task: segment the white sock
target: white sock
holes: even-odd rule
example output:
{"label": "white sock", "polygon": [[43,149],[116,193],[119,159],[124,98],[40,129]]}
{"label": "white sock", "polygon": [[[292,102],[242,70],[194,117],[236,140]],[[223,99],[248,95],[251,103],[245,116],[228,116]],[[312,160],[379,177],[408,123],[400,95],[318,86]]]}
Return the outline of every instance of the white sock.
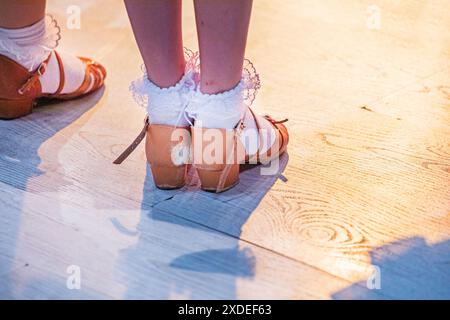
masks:
{"label": "white sock", "polygon": [[179,126],[190,126],[191,120],[186,116],[185,109],[189,103],[191,94],[195,88],[194,73],[190,70],[186,70],[185,74],[178,83],[171,87],[167,88],[160,88],[148,79],[145,68],[143,68],[144,76],[132,82],[130,89],[136,102],[146,110],[149,116],[149,122],[152,124],[157,124]]}
{"label": "white sock", "polygon": [[[0,28],[0,53],[15,61],[23,66],[31,72],[37,69],[41,63],[51,55],[46,71],[40,78],[43,93],[54,93],[58,89],[60,81],[60,76],[58,62],[53,50],[58,44],[60,37],[60,30],[55,19],[48,15],[43,19],[28,27],[16,29],[12,29]],[[58,52],[64,65],[65,77],[65,84],[61,93],[69,93],[78,89],[83,81],[85,74],[85,65],[77,58],[62,52]]]}
{"label": "white sock", "polygon": [[194,126],[206,128],[220,128],[233,129],[242,118],[246,109],[243,93],[244,87],[244,83],[242,80],[236,87],[226,92],[215,94],[205,94],[200,91],[200,87],[198,86],[192,97],[188,107],[186,111],[189,116],[194,119]]}

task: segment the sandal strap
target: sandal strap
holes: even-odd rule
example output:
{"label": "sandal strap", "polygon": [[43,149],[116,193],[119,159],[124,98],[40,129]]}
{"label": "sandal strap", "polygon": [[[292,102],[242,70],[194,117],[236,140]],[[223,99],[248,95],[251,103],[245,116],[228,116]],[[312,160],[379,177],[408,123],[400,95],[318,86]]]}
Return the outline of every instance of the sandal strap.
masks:
{"label": "sandal strap", "polygon": [[60,80],[58,88],[55,93],[44,94],[44,97],[51,98],[66,100],[73,99],[79,97],[88,93],[96,90],[101,87],[105,78],[101,72],[95,67],[99,65],[94,61],[90,59],[82,57],[77,57],[82,61],[85,66],[84,74],[84,78],[79,87],[75,91],[67,93],[61,93],[64,88],[65,82],[66,84],[65,78],[64,63],[56,50],[54,50],[55,56],[58,62],[60,76]]}
{"label": "sandal strap", "polygon": [[144,126],[143,128],[139,134],[130,145],[126,148],[124,152],[122,152],[119,156],[113,163],[116,164],[120,164],[132,153],[145,137],[146,135],[149,124],[149,118],[147,115],[144,121]]}
{"label": "sandal strap", "polygon": [[[278,120],[273,119],[271,116],[266,114],[266,115],[262,116],[271,124],[278,134],[277,139],[279,139],[277,144],[274,143],[265,153],[263,158],[259,153],[259,161],[261,161],[261,159],[270,159],[269,161],[275,158],[275,157],[279,157],[281,153],[285,150],[286,147],[288,142],[287,137],[285,137],[279,125],[281,125],[286,122],[288,121],[288,119]],[[274,148],[277,147],[277,149]]]}
{"label": "sandal strap", "polygon": [[60,56],[56,50],[52,51],[54,52],[56,59],[58,63],[59,73],[60,77],[59,84],[58,88],[54,94],[57,95],[61,93],[64,87],[65,83],[65,75],[64,66],[62,60]]}
{"label": "sandal strap", "polygon": [[90,65],[93,64],[92,60],[84,58],[78,58],[86,64],[85,75],[82,83],[78,89],[70,93],[61,94],[66,82],[65,79],[65,73],[64,64],[60,55],[55,49],[49,55],[31,75],[18,91],[19,95],[26,95],[36,85],[40,78],[46,71],[48,63],[53,53],[54,54],[58,64],[60,79],[58,87],[54,94],[46,94],[43,96],[51,98],[70,99],[81,95],[87,93],[88,89],[94,90],[100,87],[104,77],[96,73],[95,68],[91,68]]}
{"label": "sandal strap", "polygon": [[46,68],[51,57],[51,52],[49,55],[39,66],[31,75],[23,85],[19,88],[18,93],[21,95],[25,95],[36,85],[39,80],[40,77],[45,73],[46,69]]}
{"label": "sandal strap", "polygon": [[230,149],[233,149],[231,150],[227,150],[226,153],[227,157],[225,166],[221,173],[216,190],[216,193],[221,193],[219,192],[223,191],[226,180],[233,165],[232,161],[232,157],[234,157],[237,153],[237,148],[238,138],[241,134],[244,128],[244,123],[245,113],[243,117],[240,121],[239,121],[235,127],[234,126],[233,142]]}
{"label": "sandal strap", "polygon": [[[275,143],[263,154],[259,153],[262,148],[262,144],[261,127],[260,121],[254,111],[249,107],[251,114],[255,122],[258,135],[258,146],[256,154],[251,156],[256,156],[257,163],[261,163],[261,159],[272,158],[272,152],[276,152],[278,155],[284,149],[286,141],[282,133],[277,135],[281,139],[278,144],[278,150],[274,150]],[[271,123],[275,131],[279,133],[280,129],[278,125],[284,123],[288,121],[288,119],[278,120],[273,119],[271,116],[266,114],[262,117]],[[250,155],[246,155],[245,162],[248,163],[250,162]]]}
{"label": "sandal strap", "polygon": [[53,94],[49,94],[48,96],[53,98],[64,99],[70,99],[78,97],[88,93],[88,92],[97,90],[101,86],[104,79],[102,75],[98,73],[96,68],[92,68],[91,66],[96,64],[90,59],[82,57],[77,57],[86,65],[85,71],[85,75],[83,80],[80,86],[75,91],[68,93],[61,94],[59,90]]}

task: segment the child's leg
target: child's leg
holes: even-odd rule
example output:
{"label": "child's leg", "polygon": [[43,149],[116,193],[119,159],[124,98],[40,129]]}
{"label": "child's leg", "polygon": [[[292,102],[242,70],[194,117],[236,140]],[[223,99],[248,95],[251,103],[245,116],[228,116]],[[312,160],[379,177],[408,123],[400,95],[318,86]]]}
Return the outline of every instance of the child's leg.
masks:
{"label": "child's leg", "polygon": [[149,79],[155,84],[160,87],[168,87],[172,86],[180,80],[184,73],[185,64],[182,37],[181,8],[181,0],[154,0],[150,1],[134,0],[125,0],[127,10],[138,45],[146,67]]}
{"label": "child's leg", "polygon": [[[190,114],[195,120],[195,127],[232,129],[243,119],[245,129],[241,136],[241,141],[244,145],[247,155],[263,154],[279,140],[279,133],[268,119],[252,113],[248,110],[247,89],[252,87],[256,91],[259,86],[259,78],[254,69],[243,71],[244,57],[252,5],[252,0],[232,0],[226,1],[204,0],[195,0],[195,10],[200,49],[201,79],[200,88],[201,94],[197,96],[189,110]],[[226,92],[225,96],[218,94]]]}
{"label": "child's leg", "polygon": [[0,28],[4,28],[13,29],[26,27],[31,25],[35,23],[44,18],[45,12],[46,0],[23,0],[19,1],[0,1]]}
{"label": "child's leg", "polygon": [[237,85],[241,79],[243,63],[252,4],[252,0],[230,0],[226,1],[204,0],[195,0],[195,11],[197,28],[199,41],[201,66],[201,92],[211,94],[222,92],[231,89]]}

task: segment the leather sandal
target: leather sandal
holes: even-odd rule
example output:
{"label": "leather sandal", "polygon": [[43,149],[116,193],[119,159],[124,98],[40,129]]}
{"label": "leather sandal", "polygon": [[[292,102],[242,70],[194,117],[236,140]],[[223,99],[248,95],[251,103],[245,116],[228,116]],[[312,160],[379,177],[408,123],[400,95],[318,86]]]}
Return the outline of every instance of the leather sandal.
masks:
{"label": "leather sandal", "polygon": [[[88,58],[79,57],[85,66],[85,76],[83,81],[79,88],[73,92],[67,93],[62,93],[65,83],[65,78],[64,65],[57,51],[53,50],[34,72],[30,72],[23,66],[11,59],[3,55],[0,55],[0,119],[13,119],[27,115],[31,113],[39,98],[45,98],[65,100],[77,98],[83,96],[96,90],[103,86],[107,74],[105,68],[100,64]],[[40,78],[46,71],[47,65],[52,55],[55,55],[59,68],[60,79],[59,86],[56,92],[52,94],[48,94],[42,93]]]}
{"label": "leather sandal", "polygon": [[[266,164],[279,157],[286,151],[289,139],[289,134],[284,124],[288,119],[278,121],[267,115],[263,116],[274,127],[276,134],[276,139],[270,148],[264,152],[260,152],[262,139],[261,132],[261,127],[257,117],[251,108],[248,108],[255,121],[259,137],[260,144],[255,155],[247,155],[245,149],[239,138],[245,128],[243,122],[242,118],[234,129],[211,129],[196,127],[191,127],[192,138],[193,162],[201,182],[201,188],[206,191],[219,193],[230,189],[239,183],[239,170],[240,164]],[[211,148],[211,139],[213,144],[214,152],[206,152],[205,148]]]}
{"label": "leather sandal", "polygon": [[[144,127],[135,139],[113,163],[120,164],[131,154],[142,141],[146,137],[145,147],[147,160],[150,165],[155,185],[161,189],[176,189],[184,187],[188,163],[192,160],[200,180],[202,190],[219,193],[232,188],[239,183],[239,170],[240,164],[246,164],[250,163],[265,164],[279,157],[286,151],[289,139],[288,132],[284,124],[288,119],[278,121],[266,114],[264,118],[268,120],[277,132],[275,141],[270,148],[263,153],[259,152],[260,147],[255,155],[248,155],[239,138],[244,128],[243,120],[239,121],[234,129],[211,129],[195,127],[179,127],[164,125],[150,124],[148,116],[144,119]],[[220,150],[216,150],[214,159],[208,159],[205,155],[205,150],[211,143],[211,136],[214,143],[214,147],[219,146]],[[249,108],[257,126],[258,133],[260,133],[260,124],[254,112]]]}
{"label": "leather sandal", "polygon": [[259,152],[262,148],[261,140],[262,142],[261,134],[262,128],[259,120],[257,116],[251,108],[248,108],[256,124],[256,128],[260,136],[258,150],[255,155],[250,155],[246,154],[244,164],[266,164],[279,157],[286,151],[289,140],[289,134],[287,129],[284,123],[289,120],[286,118],[281,120],[277,120],[273,119],[270,115],[263,115],[262,117],[266,119],[274,128],[276,133],[276,137],[274,142],[269,149],[264,152]]}
{"label": "leather sandal", "polygon": [[144,126],[142,130],[132,143],[113,163],[120,164],[132,153],[144,138],[146,138],[145,147],[147,160],[150,165],[155,185],[159,188],[165,190],[182,188],[185,184],[187,165],[189,161],[191,136],[190,135],[189,127],[179,127],[166,125],[154,124],[149,124],[149,117],[147,116],[144,121]]}

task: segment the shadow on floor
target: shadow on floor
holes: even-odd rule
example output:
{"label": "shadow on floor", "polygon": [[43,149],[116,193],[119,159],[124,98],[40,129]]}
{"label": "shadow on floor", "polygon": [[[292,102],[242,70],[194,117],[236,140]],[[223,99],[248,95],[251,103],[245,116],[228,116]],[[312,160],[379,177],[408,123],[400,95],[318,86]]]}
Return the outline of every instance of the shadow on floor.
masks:
{"label": "shadow on floor", "polygon": [[144,185],[141,216],[138,228],[140,236],[136,245],[125,252],[122,260],[126,270],[123,275],[129,284],[124,299],[175,299],[179,298],[192,299],[237,299],[236,284],[237,280],[243,278],[253,278],[255,270],[255,256],[249,246],[242,246],[239,240],[242,227],[263,198],[283,172],[288,162],[288,155],[283,154],[276,175],[260,176],[260,167],[250,168],[241,173],[241,182],[234,188],[221,194],[208,193],[200,190],[199,181],[193,169],[189,170],[188,186],[178,191],[162,191],[155,188],[149,167]]}
{"label": "shadow on floor", "polygon": [[[369,282],[374,285],[379,284],[379,289],[375,289],[388,298],[401,299],[450,299],[450,240],[448,240],[431,245],[427,244],[424,238],[417,237],[413,237],[388,244],[375,249],[370,252],[371,261],[372,265],[378,268]],[[368,282],[360,282],[352,285],[332,295],[333,299],[371,299],[370,290],[365,295],[354,295],[354,288],[359,285],[366,286]]]}
{"label": "shadow on floor", "polygon": [[[103,95],[104,87],[96,92],[78,99],[64,102],[48,101],[42,101],[32,114],[22,118],[6,121],[0,119],[0,132],[2,136],[0,143],[0,182],[21,190],[26,191],[35,188],[35,192],[44,192],[57,190],[62,186],[70,183],[64,179],[63,174],[52,172],[51,184],[41,183],[35,186],[30,186],[31,179],[47,174],[40,167],[42,161],[39,154],[41,146],[53,136],[73,123],[99,102]],[[0,298],[14,297],[13,288],[14,284],[12,279],[17,243],[17,238],[21,223],[21,212],[0,211],[0,221],[8,225],[7,232],[0,233],[0,241],[2,245],[2,254],[0,258],[0,274],[8,279],[2,279],[2,285],[0,289]],[[56,162],[60,150],[55,148],[45,155],[47,162],[54,158]],[[17,200],[17,208],[22,208],[24,199],[19,198],[23,195],[18,193]],[[70,134],[60,139],[70,140]],[[54,208],[56,213],[60,208]]]}

